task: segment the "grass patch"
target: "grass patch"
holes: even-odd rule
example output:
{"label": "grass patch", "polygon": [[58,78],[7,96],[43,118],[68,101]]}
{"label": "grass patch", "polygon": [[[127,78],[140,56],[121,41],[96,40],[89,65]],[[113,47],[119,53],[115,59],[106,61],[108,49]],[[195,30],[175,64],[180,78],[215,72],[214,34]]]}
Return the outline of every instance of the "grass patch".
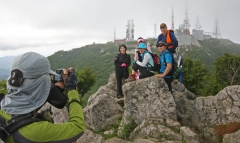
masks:
{"label": "grass patch", "polygon": [[231,122],[233,123],[226,124],[216,125],[214,131],[216,138],[217,136],[217,141],[222,142],[223,138],[224,135],[227,134],[233,133],[239,130],[240,130],[240,122]]}
{"label": "grass patch", "polygon": [[[106,140],[111,139],[109,138],[117,137],[117,131],[122,119],[123,118],[118,118],[117,122],[115,123],[117,124],[109,125],[106,129],[98,131],[93,131],[94,133],[99,134]],[[105,131],[111,130],[112,128],[114,130],[113,134],[104,134]]]}
{"label": "grass patch", "polygon": [[122,139],[129,140],[130,133],[137,127],[137,125],[132,117],[127,117],[126,119],[128,124],[125,124],[123,127],[121,136],[120,136]]}
{"label": "grass patch", "polygon": [[163,133],[161,133],[158,135],[159,141],[162,137],[163,138],[169,141],[174,140],[172,138],[167,135]]}

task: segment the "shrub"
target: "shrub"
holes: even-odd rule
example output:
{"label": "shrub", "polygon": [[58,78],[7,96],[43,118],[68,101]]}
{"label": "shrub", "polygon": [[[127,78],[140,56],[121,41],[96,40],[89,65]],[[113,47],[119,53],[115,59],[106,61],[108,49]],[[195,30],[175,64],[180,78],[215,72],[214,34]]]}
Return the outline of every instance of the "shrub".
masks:
{"label": "shrub", "polygon": [[239,130],[240,130],[240,122],[231,122],[233,123],[225,124],[216,125],[215,128],[214,132],[216,137],[218,138],[216,139],[220,142],[222,142],[223,136],[226,134],[234,133],[235,132]]}

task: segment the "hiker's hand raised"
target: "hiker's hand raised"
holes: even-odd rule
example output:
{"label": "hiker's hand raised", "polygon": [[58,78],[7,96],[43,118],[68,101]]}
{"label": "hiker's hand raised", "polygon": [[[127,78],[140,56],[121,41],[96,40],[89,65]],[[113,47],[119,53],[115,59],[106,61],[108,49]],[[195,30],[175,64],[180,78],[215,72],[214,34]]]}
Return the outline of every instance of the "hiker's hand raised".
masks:
{"label": "hiker's hand raised", "polygon": [[163,74],[156,74],[158,75],[154,75],[159,78],[163,78],[164,77]]}

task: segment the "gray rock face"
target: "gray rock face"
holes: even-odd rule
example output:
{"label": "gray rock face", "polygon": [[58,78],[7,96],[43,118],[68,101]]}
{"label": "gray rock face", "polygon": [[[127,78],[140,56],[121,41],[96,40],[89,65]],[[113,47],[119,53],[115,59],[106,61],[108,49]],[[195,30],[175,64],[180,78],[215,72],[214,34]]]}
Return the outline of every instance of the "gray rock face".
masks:
{"label": "gray rock face", "polygon": [[240,130],[234,133],[230,134],[228,134],[224,135],[223,139],[223,143],[239,143],[240,141]]}
{"label": "gray rock face", "polygon": [[138,125],[145,119],[148,118],[152,118],[156,117],[163,118],[167,118],[175,120],[177,120],[176,111],[176,105],[174,101],[174,99],[171,93],[169,92],[164,80],[162,79],[157,78],[154,76],[152,77],[143,79],[131,82],[125,83],[123,86],[123,91],[125,96],[124,101],[124,117],[126,117],[131,116]]}
{"label": "gray rock face", "polygon": [[101,130],[105,128],[109,125],[116,124],[118,118],[122,117],[123,111],[123,110],[119,104],[118,104],[116,99],[106,94],[103,94],[98,96],[90,103],[92,104],[88,105],[84,108],[84,112],[85,122],[88,127],[96,131],[97,131]]}
{"label": "gray rock face", "polygon": [[191,120],[194,126],[196,126],[200,129],[205,129],[203,128],[214,126],[217,124],[226,124],[234,121],[239,122],[240,120],[240,85],[235,85],[237,86],[231,86],[227,87],[222,90],[215,96],[203,97],[199,97],[194,101],[192,109],[193,109],[191,115]]}
{"label": "gray rock face", "polygon": [[180,92],[176,91],[175,93],[174,91],[174,97],[176,105],[176,109],[178,117],[180,117],[182,122],[180,123],[183,125],[187,126],[191,125],[191,114],[192,102],[194,101],[189,100],[186,95],[188,92],[189,91]]}
{"label": "gray rock face", "polygon": [[182,140],[182,136],[179,133],[180,124],[177,122],[171,119],[167,119],[155,118],[148,118],[150,119],[145,119],[139,126],[135,128],[133,132],[131,133],[130,138],[134,140],[142,138],[142,139],[146,139],[150,140],[155,139],[155,141],[165,141],[169,140],[176,141],[180,141]]}
{"label": "gray rock face", "polygon": [[53,113],[52,116],[53,119],[55,124],[66,122],[69,120],[69,114],[67,108],[65,107],[62,109],[58,109],[53,106],[47,102],[47,104],[46,102],[39,111],[39,112],[44,111],[48,109],[51,109],[52,113]]}
{"label": "gray rock face", "polygon": [[131,142],[121,139],[117,138],[114,138],[110,139],[104,142],[105,143],[131,143]]}
{"label": "gray rock face", "polygon": [[84,132],[84,134],[78,139],[77,143],[104,143],[104,141],[103,137],[99,135],[94,133],[91,131],[86,129]]}
{"label": "gray rock face", "polygon": [[187,143],[199,143],[196,133],[195,133],[188,128],[189,127],[181,127],[180,130],[180,132],[183,137],[183,138],[186,142]]}

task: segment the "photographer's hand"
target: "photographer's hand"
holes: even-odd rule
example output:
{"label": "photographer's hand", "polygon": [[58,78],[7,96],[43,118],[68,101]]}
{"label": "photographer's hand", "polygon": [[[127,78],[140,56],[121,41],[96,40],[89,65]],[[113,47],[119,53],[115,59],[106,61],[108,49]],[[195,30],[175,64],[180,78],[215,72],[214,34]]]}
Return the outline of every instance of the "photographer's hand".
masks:
{"label": "photographer's hand", "polygon": [[77,77],[75,72],[75,68],[74,70],[72,67],[67,70],[69,74],[67,75],[69,75],[68,78],[66,85],[65,83],[66,87],[67,92],[68,91],[73,90],[77,90]]}

